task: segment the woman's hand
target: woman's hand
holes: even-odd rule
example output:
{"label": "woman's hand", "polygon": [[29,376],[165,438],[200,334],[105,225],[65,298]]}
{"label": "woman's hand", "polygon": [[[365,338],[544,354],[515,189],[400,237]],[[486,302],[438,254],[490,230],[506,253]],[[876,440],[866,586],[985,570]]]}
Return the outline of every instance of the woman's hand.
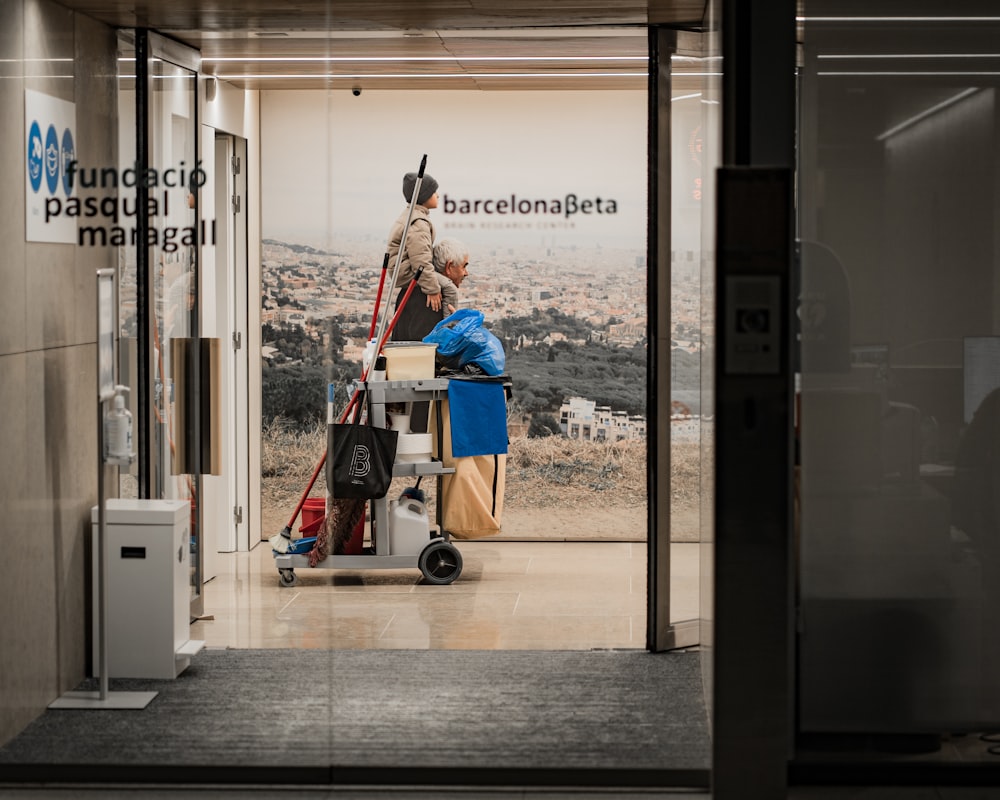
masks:
{"label": "woman's hand", "polygon": [[441,310],[442,300],[442,296],[440,292],[432,295],[427,295],[427,306],[436,312]]}

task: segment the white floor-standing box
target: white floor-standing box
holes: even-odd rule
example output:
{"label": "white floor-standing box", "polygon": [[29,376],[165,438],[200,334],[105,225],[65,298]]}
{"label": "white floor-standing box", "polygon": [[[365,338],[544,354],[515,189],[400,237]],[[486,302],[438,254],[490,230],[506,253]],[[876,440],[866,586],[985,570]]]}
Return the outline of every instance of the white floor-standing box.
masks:
{"label": "white floor-standing box", "polygon": [[[108,670],[110,678],[150,678],[173,679],[189,666],[191,656],[203,649],[204,641],[190,639],[190,546],[190,503],[185,500],[128,499],[108,499],[105,508],[105,526],[108,550],[108,601],[107,616]],[[92,508],[93,552],[94,675],[100,676],[98,578],[99,509]]]}

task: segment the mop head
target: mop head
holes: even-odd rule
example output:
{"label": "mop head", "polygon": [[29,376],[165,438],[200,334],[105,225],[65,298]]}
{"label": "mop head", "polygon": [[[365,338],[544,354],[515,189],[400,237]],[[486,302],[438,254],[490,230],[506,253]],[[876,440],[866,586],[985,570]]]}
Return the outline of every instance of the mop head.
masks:
{"label": "mop head", "polygon": [[281,532],[270,537],[269,542],[274,552],[281,554],[287,553],[291,543],[291,529],[288,525]]}

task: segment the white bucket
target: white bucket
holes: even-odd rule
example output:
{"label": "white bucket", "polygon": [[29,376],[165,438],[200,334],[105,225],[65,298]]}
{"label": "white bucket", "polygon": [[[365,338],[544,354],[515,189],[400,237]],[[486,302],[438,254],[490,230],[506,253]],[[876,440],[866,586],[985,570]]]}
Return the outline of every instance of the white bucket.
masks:
{"label": "white bucket", "polygon": [[426,462],[431,460],[432,452],[432,435],[428,433],[402,433],[397,437],[396,462],[405,463]]}
{"label": "white bucket", "polygon": [[392,429],[396,431],[401,435],[408,434],[410,433],[410,414],[387,412],[387,416],[389,417]]}

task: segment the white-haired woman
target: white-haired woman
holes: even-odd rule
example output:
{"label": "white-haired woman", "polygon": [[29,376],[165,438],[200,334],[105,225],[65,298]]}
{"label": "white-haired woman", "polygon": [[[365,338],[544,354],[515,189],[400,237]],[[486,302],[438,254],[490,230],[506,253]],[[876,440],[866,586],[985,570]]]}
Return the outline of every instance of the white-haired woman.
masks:
{"label": "white-haired woman", "polygon": [[[442,302],[438,310],[422,303],[408,301],[400,315],[392,334],[392,339],[396,341],[421,341],[441,320],[455,311],[458,304],[458,289],[468,273],[469,256],[467,247],[458,240],[451,238],[442,238],[433,246],[432,261],[434,268],[434,276],[440,288]],[[397,300],[397,307],[405,291],[401,290]]]}
{"label": "white-haired woman", "polygon": [[444,238],[434,245],[433,252],[433,263],[435,270],[435,276],[441,288],[442,298],[442,318],[451,314],[457,309],[458,301],[458,289],[464,279],[468,274],[469,257],[467,248],[458,240],[451,238]]}

